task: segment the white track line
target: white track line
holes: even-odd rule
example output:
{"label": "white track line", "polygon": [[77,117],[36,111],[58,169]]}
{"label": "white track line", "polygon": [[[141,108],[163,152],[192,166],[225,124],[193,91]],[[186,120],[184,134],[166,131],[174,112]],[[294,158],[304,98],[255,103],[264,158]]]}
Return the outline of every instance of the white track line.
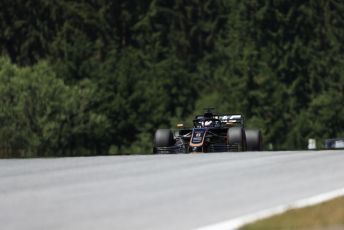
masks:
{"label": "white track line", "polygon": [[297,208],[301,208],[321,203],[328,200],[344,195],[344,188],[329,192],[325,193],[308,198],[302,199],[285,205],[281,205],[277,207],[268,209],[254,213],[246,215],[226,221],[221,222],[211,225],[199,228],[196,230],[230,230],[237,229],[241,227],[246,224],[265,218],[275,215],[280,214],[290,209]]}

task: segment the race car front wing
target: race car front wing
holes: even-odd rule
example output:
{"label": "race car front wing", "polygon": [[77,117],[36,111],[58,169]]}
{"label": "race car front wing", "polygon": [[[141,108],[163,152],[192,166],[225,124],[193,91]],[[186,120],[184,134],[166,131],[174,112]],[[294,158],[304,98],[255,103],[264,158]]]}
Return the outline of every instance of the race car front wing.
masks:
{"label": "race car front wing", "polygon": [[[233,144],[229,145],[225,144],[210,144],[209,146],[203,147],[201,152],[229,152],[233,152],[242,151],[241,146],[238,144]],[[192,148],[187,144],[178,144],[180,145],[176,145],[168,147],[156,147],[154,150],[155,153],[163,154],[180,153],[190,153],[194,152]],[[196,152],[200,152],[200,151],[197,150]]]}

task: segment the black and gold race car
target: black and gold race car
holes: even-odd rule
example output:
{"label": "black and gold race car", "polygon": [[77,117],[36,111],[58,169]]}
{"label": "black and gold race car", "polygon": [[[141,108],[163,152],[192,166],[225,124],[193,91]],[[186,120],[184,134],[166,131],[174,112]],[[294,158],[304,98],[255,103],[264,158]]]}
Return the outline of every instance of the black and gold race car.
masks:
{"label": "black and gold race car", "polygon": [[221,115],[213,113],[214,109],[208,107],[203,115],[197,115],[193,121],[193,128],[186,128],[181,124],[177,124],[178,129],[174,130],[168,129],[159,129],[155,132],[153,152],[156,153],[181,153],[204,152],[218,152],[241,151],[261,151],[263,147],[262,142],[262,135],[260,130],[256,129],[245,129],[244,124],[244,116],[239,114],[227,114]]}

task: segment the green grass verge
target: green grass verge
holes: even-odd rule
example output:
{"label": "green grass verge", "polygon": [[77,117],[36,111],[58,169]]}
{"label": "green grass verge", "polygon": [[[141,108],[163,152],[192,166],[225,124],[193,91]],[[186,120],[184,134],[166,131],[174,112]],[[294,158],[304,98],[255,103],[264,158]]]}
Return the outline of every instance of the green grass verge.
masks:
{"label": "green grass verge", "polygon": [[260,230],[293,229],[298,229],[331,230],[335,230],[344,229],[344,197],[340,197],[317,205],[298,209],[293,209],[289,210],[284,213],[261,220],[255,222],[244,226],[239,229],[241,230]]}

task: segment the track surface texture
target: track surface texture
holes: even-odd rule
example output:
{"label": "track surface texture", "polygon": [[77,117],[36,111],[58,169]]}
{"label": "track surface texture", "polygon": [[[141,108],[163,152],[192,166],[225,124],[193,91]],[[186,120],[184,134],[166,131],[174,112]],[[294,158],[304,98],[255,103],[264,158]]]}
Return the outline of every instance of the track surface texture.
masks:
{"label": "track surface texture", "polygon": [[344,187],[344,150],[335,151],[265,152],[192,154],[89,157],[46,159],[18,159],[0,160],[0,225],[2,230],[36,230],[81,229],[85,230],[144,229],[150,230],[159,229],[195,229],[259,211]]}

